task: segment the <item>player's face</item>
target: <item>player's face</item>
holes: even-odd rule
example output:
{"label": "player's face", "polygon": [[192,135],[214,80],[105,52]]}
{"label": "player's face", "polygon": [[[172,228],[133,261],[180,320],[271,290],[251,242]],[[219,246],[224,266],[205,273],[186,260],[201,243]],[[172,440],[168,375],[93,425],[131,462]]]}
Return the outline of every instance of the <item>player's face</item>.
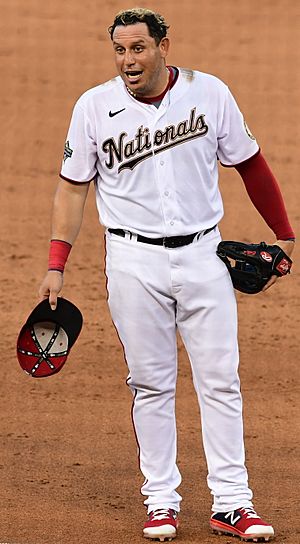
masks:
{"label": "player's face", "polygon": [[149,97],[157,96],[164,91],[168,81],[168,73],[166,69],[165,60],[168,52],[169,44],[168,38],[163,38],[159,44],[157,45],[153,37],[149,35],[148,26],[144,23],[138,23],[133,25],[121,26],[116,27],[113,34],[113,44],[117,69],[124,82],[129,89],[138,96]]}

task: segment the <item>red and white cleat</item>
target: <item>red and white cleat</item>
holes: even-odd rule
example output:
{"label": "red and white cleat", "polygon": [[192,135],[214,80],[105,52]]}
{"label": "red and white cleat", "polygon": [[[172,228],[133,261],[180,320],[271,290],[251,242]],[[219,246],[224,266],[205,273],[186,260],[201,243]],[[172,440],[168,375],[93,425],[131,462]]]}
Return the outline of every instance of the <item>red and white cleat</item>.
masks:
{"label": "red and white cleat", "polygon": [[178,518],[178,514],[175,510],[171,509],[158,509],[153,511],[148,515],[148,519],[144,525],[143,534],[145,538],[149,538],[154,540],[158,540],[162,542],[166,540],[169,541],[177,537],[177,531],[179,523]]}
{"label": "red and white cleat", "polygon": [[221,534],[227,534],[240,537],[241,540],[257,542],[262,541],[268,542],[274,535],[274,531],[273,527],[262,520],[253,508],[240,508],[234,511],[219,513],[213,513],[210,519],[210,525],[214,532]]}

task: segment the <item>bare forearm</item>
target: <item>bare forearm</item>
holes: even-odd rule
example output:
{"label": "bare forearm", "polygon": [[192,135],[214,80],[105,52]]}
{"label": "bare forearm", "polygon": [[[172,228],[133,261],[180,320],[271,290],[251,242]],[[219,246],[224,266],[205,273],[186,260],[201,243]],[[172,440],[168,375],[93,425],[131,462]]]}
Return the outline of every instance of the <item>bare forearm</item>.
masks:
{"label": "bare forearm", "polygon": [[53,239],[64,240],[73,245],[77,237],[81,227],[85,203],[89,188],[89,184],[73,185],[65,181],[61,180],[58,185],[55,196],[54,201],[52,219],[52,225],[51,238]]}
{"label": "bare forearm", "polygon": [[64,266],[70,250],[66,251],[66,246],[74,243],[80,230],[83,216],[84,207],[89,187],[89,184],[73,185],[62,180],[58,185],[54,200],[52,220],[52,240],[50,245],[49,258],[49,266],[48,271],[40,287],[39,292],[41,299],[49,298],[49,302],[52,309],[56,309],[58,295],[63,287],[63,274]]}

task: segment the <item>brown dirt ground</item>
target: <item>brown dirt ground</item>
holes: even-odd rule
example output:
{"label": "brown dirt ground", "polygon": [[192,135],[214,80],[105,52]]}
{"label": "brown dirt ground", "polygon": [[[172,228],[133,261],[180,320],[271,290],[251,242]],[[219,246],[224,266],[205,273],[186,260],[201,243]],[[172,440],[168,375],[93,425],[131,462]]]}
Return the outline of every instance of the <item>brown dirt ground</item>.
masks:
{"label": "brown dirt ground", "polygon": [[[130,418],[131,396],[125,385],[126,365],[106,305],[102,234],[95,209],[93,189],[89,196],[83,228],[69,261],[65,277],[64,295],[80,307],[85,319],[84,328],[62,372],[46,380],[32,380],[23,373],[16,360],[15,345],[18,331],[37,300],[37,289],[46,269],[51,206],[72,106],[81,92],[115,75],[111,47],[106,30],[116,12],[131,5],[119,0],[71,0],[44,2],[37,0],[0,0],[1,112],[1,272],[1,363],[0,404],[1,476],[0,541],[21,544],[142,542],[141,528],[144,518],[144,509],[139,491],[142,480],[136,460],[136,449]],[[296,0],[217,0],[210,2],[167,0],[143,2],[139,4],[161,11],[171,25],[172,51],[169,59],[171,63],[213,73],[229,84],[276,175],[279,179],[293,225],[297,230],[299,217],[300,61],[300,6]],[[299,433],[299,405],[296,400],[299,389],[299,272],[296,262],[293,274],[266,293],[252,297],[239,295],[241,363],[240,369],[244,399],[245,433],[248,466],[257,509],[275,525],[278,543],[295,544],[300,543],[297,481],[299,477],[297,450]],[[231,543],[235,539],[212,535],[208,527],[211,500],[206,485],[206,468],[201,444],[199,416],[186,355],[179,341],[180,359],[177,406],[179,441],[179,463],[183,476],[182,524],[178,542],[212,544]],[[251,204],[236,172],[223,169],[221,175],[226,214],[221,226],[224,237],[251,241],[272,240],[272,234]]]}

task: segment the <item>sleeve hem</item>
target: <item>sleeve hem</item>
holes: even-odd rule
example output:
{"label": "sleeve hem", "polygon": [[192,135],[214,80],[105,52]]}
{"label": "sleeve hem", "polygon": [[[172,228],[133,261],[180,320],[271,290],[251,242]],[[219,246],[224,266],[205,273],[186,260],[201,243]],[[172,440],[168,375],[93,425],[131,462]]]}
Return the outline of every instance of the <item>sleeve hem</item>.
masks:
{"label": "sleeve hem", "polygon": [[74,180],[66,177],[60,173],[59,175],[61,179],[62,179],[70,183],[75,185],[82,184],[86,184],[90,183],[94,180],[96,175],[94,177],[87,181]]}
{"label": "sleeve hem", "polygon": [[260,147],[255,153],[243,161],[242,161],[239,163],[232,164],[228,165],[225,164],[220,161],[220,163],[223,167],[228,168],[235,168],[237,166],[245,164],[246,162],[251,160],[258,155],[261,151]]}

